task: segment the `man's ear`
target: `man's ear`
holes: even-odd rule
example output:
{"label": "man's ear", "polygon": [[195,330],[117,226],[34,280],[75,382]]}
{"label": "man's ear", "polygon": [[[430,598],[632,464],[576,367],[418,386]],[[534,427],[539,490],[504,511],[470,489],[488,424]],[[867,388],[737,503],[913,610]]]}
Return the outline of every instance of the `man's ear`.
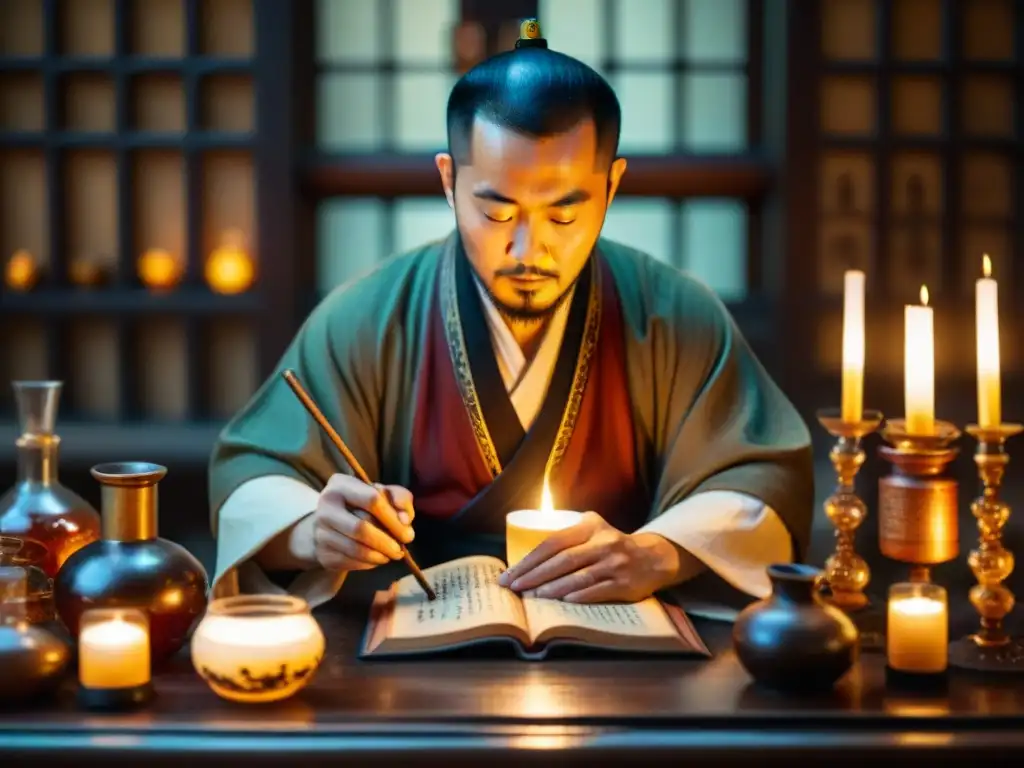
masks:
{"label": "man's ear", "polygon": [[625,158],[621,157],[615,159],[611,166],[609,174],[608,193],[608,199],[607,204],[610,205],[616,194],[622,177],[626,170],[627,162]]}
{"label": "man's ear", "polygon": [[450,208],[454,209],[454,166],[452,156],[444,151],[435,155],[435,164],[439,172],[444,192]]}

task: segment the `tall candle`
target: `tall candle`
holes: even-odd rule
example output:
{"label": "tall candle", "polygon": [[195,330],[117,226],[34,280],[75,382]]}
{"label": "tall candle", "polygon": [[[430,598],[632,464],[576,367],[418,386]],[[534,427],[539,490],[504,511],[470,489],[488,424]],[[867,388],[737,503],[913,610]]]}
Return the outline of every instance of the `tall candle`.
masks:
{"label": "tall candle", "polygon": [[864,307],[865,285],[865,274],[858,270],[850,270],[844,274],[844,301],[842,363],[842,418],[844,422],[860,422],[862,418],[863,404],[863,383],[865,352]]}
{"label": "tall candle", "polygon": [[905,309],[905,415],[907,432],[916,435],[930,435],[934,433],[934,344],[933,311],[928,305],[928,292],[926,286],[921,286],[921,306],[907,305]]}
{"label": "tall candle", "polygon": [[948,622],[946,593],[942,587],[933,584],[915,583],[893,584],[889,593],[886,654],[888,666],[896,671],[923,674],[933,674],[945,671],[948,663]]}
{"label": "tall candle", "polygon": [[106,689],[129,688],[145,685],[151,678],[149,638],[146,625],[117,616],[89,621],[87,613],[83,618],[78,643],[79,669],[79,681],[83,687],[93,689]]}
{"label": "tall candle", "polygon": [[987,428],[998,426],[1001,422],[1000,361],[997,284],[991,276],[991,261],[988,255],[983,256],[983,277],[976,282],[976,322],[978,421],[979,426]]}

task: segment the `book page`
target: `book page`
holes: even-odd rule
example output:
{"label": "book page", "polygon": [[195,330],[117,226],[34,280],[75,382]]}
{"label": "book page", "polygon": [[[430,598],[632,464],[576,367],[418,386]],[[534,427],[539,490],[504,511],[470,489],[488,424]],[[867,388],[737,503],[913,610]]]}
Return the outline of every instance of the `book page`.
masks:
{"label": "book page", "polygon": [[554,599],[525,597],[523,603],[531,638],[535,639],[551,628],[558,627],[577,628],[621,636],[646,637],[674,637],[678,635],[672,623],[658,602],[653,597],[638,603],[626,604],[576,604]]}
{"label": "book page", "polygon": [[501,561],[488,557],[469,557],[425,569],[424,574],[436,592],[438,598],[431,602],[411,575],[395,583],[395,606],[389,634],[394,637],[416,638],[443,635],[491,625],[515,625],[525,630],[525,622],[520,601],[516,595],[498,584],[497,579],[505,567]]}

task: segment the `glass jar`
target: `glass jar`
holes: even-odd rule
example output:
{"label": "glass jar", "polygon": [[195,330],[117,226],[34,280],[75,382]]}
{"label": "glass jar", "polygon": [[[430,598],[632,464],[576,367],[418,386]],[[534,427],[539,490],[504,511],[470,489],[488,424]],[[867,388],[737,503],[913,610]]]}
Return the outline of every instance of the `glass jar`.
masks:
{"label": "glass jar", "polygon": [[40,543],[12,536],[0,535],[0,567],[14,567],[23,569],[26,576],[26,592],[24,600],[25,620],[32,624],[41,624],[54,620],[56,616],[53,597],[53,581],[41,568],[47,556],[47,551]]}
{"label": "glass jar", "polygon": [[58,476],[58,458],[60,439],[54,430],[62,381],[14,381],[13,385],[21,434],[16,441],[18,474],[16,484],[0,500],[0,533],[21,539],[30,550],[40,546],[46,553],[39,565],[49,578],[53,578],[70,555],[100,537],[100,517],[97,511],[82,498],[60,483]]}
{"label": "glass jar", "polygon": [[298,597],[273,595],[223,597],[212,602],[191,638],[191,656],[194,667],[215,693],[226,699],[250,703],[277,701],[293,695],[309,683],[321,663],[325,648],[325,638],[307,603]]}

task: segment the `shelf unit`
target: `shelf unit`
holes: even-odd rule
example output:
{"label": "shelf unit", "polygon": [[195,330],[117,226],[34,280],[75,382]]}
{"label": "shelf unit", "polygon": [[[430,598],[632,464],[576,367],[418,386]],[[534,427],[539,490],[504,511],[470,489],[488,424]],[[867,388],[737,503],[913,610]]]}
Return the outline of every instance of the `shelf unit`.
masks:
{"label": "shelf unit", "polygon": [[[210,431],[243,404],[273,365],[296,326],[291,287],[290,102],[290,4],[264,0],[12,0],[0,6],[0,261],[5,263],[17,249],[27,249],[43,268],[38,285],[23,293],[0,284],[0,379],[50,377],[65,381],[60,421],[114,440],[119,429],[173,431],[182,446],[194,435],[197,456],[209,450]],[[239,231],[256,270],[255,283],[242,293],[227,296],[210,289],[204,274],[205,261],[231,229]],[[183,264],[181,282],[166,291],[151,291],[139,279],[138,259],[149,249],[165,249]],[[71,266],[82,257],[102,265],[109,278],[102,287],[83,287],[72,280]],[[10,422],[13,404],[9,386],[0,387],[0,422]]]}
{"label": "shelf unit", "polygon": [[1024,208],[1024,118],[1024,7],[1010,0],[824,0],[790,15],[790,39],[808,41],[790,60],[788,170],[794,179],[787,199],[790,257],[794,263],[788,301],[810,306],[810,315],[791,327],[790,357],[806,365],[794,385],[802,402],[839,403],[843,270],[863,268],[868,276],[866,403],[894,413],[902,412],[903,306],[917,302],[921,284],[927,285],[935,311],[937,408],[951,419],[973,419],[975,374],[974,281],[981,276],[982,254],[990,255],[999,284],[1004,388],[1024,385],[1024,359],[1019,355],[1020,299],[1024,291],[1024,234],[1018,225]]}

